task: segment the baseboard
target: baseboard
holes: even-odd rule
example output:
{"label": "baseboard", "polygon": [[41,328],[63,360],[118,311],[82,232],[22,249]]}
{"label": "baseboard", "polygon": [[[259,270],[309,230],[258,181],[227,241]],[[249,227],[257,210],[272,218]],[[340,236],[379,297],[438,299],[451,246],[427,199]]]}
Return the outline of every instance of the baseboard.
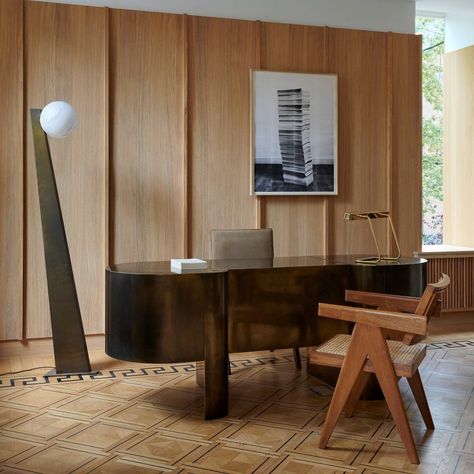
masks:
{"label": "baseboard", "polygon": [[[53,354],[53,343],[52,338],[43,338],[39,339],[32,339],[20,341],[0,341],[0,358],[22,357]],[[105,344],[105,337],[102,333],[97,335],[90,335],[86,336],[86,342],[89,351],[99,350],[104,352]]]}

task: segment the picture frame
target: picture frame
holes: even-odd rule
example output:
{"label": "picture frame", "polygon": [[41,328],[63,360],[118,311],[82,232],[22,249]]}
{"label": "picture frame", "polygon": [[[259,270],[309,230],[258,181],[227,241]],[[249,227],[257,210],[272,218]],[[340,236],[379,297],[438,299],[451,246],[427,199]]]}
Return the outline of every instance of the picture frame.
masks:
{"label": "picture frame", "polygon": [[337,108],[337,75],[255,70],[251,70],[251,180],[251,195],[337,195],[338,191],[337,155],[338,151]]}

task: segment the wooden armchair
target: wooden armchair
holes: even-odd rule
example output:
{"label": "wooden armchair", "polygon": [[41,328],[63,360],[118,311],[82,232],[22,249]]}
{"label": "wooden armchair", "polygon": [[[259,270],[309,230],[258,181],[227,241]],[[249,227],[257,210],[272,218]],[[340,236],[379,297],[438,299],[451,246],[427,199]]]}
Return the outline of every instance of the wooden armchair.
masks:
{"label": "wooden armchair", "polygon": [[450,283],[449,277],[444,273],[438,283],[428,284],[421,298],[406,297],[346,290],[346,301],[373,306],[378,309],[371,309],[319,303],[318,316],[355,322],[352,335],[339,334],[310,352],[310,363],[341,368],[338,379],[319,441],[319,448],[324,449],[341,413],[344,408],[347,416],[351,416],[371,373],[375,373],[410,460],[414,464],[420,463],[398,386],[398,378],[406,377],[427,428],[435,429],[418,369],[426,353],[426,346],[417,342],[426,336],[428,320],[432,316],[440,313],[440,294]]}

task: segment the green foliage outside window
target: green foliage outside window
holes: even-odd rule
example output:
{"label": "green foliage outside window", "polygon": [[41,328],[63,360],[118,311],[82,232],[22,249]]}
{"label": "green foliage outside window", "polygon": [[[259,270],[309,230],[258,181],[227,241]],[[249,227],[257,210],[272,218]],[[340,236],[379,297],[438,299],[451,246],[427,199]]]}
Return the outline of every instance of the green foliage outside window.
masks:
{"label": "green foliage outside window", "polygon": [[441,244],[443,240],[443,122],[442,111],[443,101],[442,82],[443,78],[442,59],[444,52],[444,19],[440,18],[416,17],[416,29],[418,33],[423,35],[423,55],[422,59],[423,85],[423,122],[422,126],[423,138],[423,159],[422,163],[423,175],[423,245]]}

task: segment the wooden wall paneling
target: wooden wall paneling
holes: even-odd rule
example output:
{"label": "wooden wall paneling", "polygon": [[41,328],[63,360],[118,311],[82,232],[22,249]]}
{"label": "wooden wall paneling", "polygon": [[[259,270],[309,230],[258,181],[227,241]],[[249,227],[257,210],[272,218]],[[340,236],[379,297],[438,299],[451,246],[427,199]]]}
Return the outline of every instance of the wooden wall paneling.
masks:
{"label": "wooden wall paneling", "polygon": [[[319,196],[275,196],[265,198],[263,202],[265,219],[264,226],[274,228],[275,254],[279,256],[312,255],[325,254],[326,224],[325,201],[330,198]],[[263,23],[261,68],[268,70],[311,73],[326,73],[326,55],[325,28],[306,26],[271,23]]]}
{"label": "wooden wall paneling", "polygon": [[112,158],[111,165],[111,262],[162,260],[184,256],[185,216],[186,187],[183,177],[185,173],[183,156],[186,147],[185,112],[184,18],[178,15],[120,10],[110,10],[110,58],[111,144]]}
{"label": "wooden wall paneling", "polygon": [[0,278],[0,340],[17,339],[22,338],[23,302],[23,170],[24,165],[23,154],[23,2],[15,0],[3,0],[0,5],[0,108],[3,117],[0,127]]}
{"label": "wooden wall paneling", "polygon": [[[106,229],[106,188],[106,23],[107,10],[99,8],[83,7],[49,3],[26,2],[25,31],[26,76],[27,88],[27,108],[41,108],[52,100],[67,100],[77,109],[79,125],[72,135],[62,140],[50,139],[50,146],[82,315],[86,333],[104,332],[104,268],[105,260],[104,241]],[[47,296],[42,237],[30,120],[27,116],[27,201],[26,333],[28,338],[50,336],[49,306]]]}
{"label": "wooden wall paneling", "polygon": [[[379,210],[387,208],[387,88],[386,33],[329,28],[329,71],[338,74],[339,92],[338,96],[339,140],[339,195],[329,201],[331,220],[329,230],[329,249],[332,254],[373,253],[375,249],[367,223],[363,221],[344,221],[343,216],[345,211]],[[386,252],[387,232],[386,223],[381,220],[374,225],[382,251]]]}
{"label": "wooden wall paneling", "polygon": [[257,212],[256,196],[249,196],[250,103],[249,70],[258,67],[259,59],[256,22],[198,17],[189,17],[189,94],[188,103],[191,132],[190,157],[191,206],[190,211],[190,255],[197,257],[207,257],[209,253],[209,231],[214,228],[256,228]]}
{"label": "wooden wall paneling", "polygon": [[[80,125],[71,138],[50,141],[86,333],[103,332],[104,296],[104,263],[131,260],[158,260],[178,256],[208,256],[209,229],[273,226],[277,255],[374,252],[366,222],[344,222],[343,211],[392,208],[404,255],[417,248],[421,239],[421,206],[412,197],[421,190],[420,135],[420,39],[413,36],[360,31],[104,9],[25,1],[25,74],[22,68],[23,2],[5,0],[0,3],[1,38],[2,86],[0,97],[9,118],[1,139],[0,174],[4,196],[1,213],[4,280],[0,338],[21,338],[22,303],[24,299],[26,338],[50,336],[49,311],[30,122],[21,104],[25,95],[26,108],[41,107],[54,99],[66,99],[78,109]],[[284,71],[337,73],[339,80],[339,196],[273,197],[258,198],[249,195],[250,105],[249,70],[258,68]],[[26,124],[26,160],[7,160],[8,155],[23,156],[23,119]],[[22,289],[22,235],[25,234],[25,298]],[[388,241],[385,224],[379,222],[380,241]],[[25,225],[23,221],[23,166],[25,170]]]}
{"label": "wooden wall paneling", "polygon": [[472,203],[474,199],[473,185],[474,181],[474,85],[474,45],[448,53],[444,57],[444,205],[444,244],[474,247],[474,221],[472,217]]}
{"label": "wooden wall paneling", "polygon": [[391,118],[392,122],[391,145],[392,152],[391,169],[391,208],[393,220],[400,244],[402,255],[411,256],[413,252],[421,249],[422,237],[422,132],[421,128],[422,120],[422,109],[421,102],[422,98],[421,65],[421,36],[390,33],[391,56],[392,106]]}

